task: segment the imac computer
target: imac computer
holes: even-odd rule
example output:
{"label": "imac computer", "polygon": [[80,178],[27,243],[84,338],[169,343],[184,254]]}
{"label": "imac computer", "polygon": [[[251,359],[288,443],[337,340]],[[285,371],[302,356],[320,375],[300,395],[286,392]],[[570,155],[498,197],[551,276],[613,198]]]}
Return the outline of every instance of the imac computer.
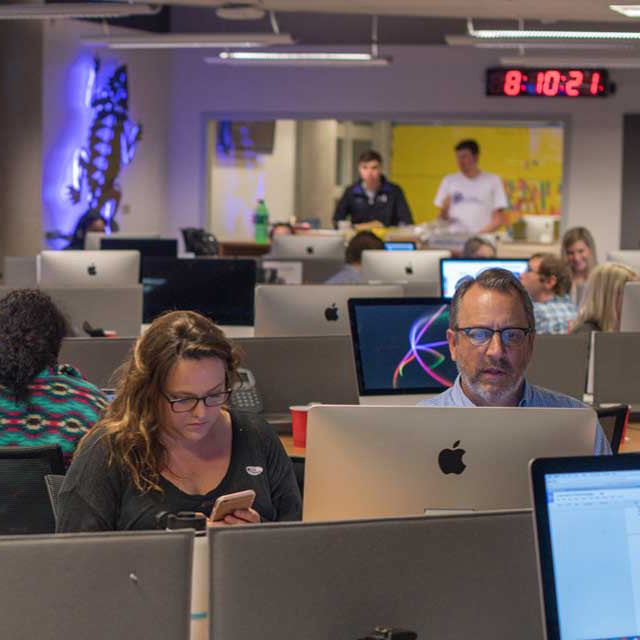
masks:
{"label": "imac computer", "polygon": [[308,413],[303,514],[303,521],[333,520],[416,515],[455,511],[459,512],[527,508],[531,506],[528,472],[529,460],[539,457],[593,454],[595,445],[597,418],[592,408],[569,409],[520,407],[498,408],[339,406],[313,405]]}
{"label": "imac computer", "polygon": [[625,332],[640,332],[640,282],[629,282],[624,285],[621,318],[620,331]]}
{"label": "imac computer", "polygon": [[362,255],[361,268],[361,282],[392,282],[419,283],[425,285],[429,283],[438,285],[440,278],[439,274],[440,264],[440,259],[450,257],[450,251],[428,250],[404,251],[385,251],[365,250]]}
{"label": "imac computer", "polygon": [[519,277],[524,272],[528,269],[528,259],[494,259],[490,258],[484,259],[468,259],[464,258],[458,259],[447,258],[441,260],[440,265],[441,295],[446,298],[452,298],[455,292],[456,287],[459,281],[464,278],[470,276],[475,278],[480,273],[488,269],[499,268],[509,270]]}
{"label": "imac computer", "polygon": [[412,251],[416,250],[416,243],[413,241],[385,241],[384,244],[386,250],[391,251]]}
{"label": "imac computer", "polygon": [[85,235],[84,250],[99,250],[101,247],[101,242],[103,238],[115,238],[137,240],[137,239],[160,238],[162,234],[155,232],[137,232],[133,233],[121,232],[108,233],[104,232],[89,232]]}
{"label": "imac computer", "polygon": [[348,335],[350,330],[347,302],[350,298],[381,297],[403,297],[403,288],[399,285],[259,285],[255,292],[255,337],[311,336]]}
{"label": "imac computer", "polygon": [[143,264],[144,309],[143,313],[144,323],[150,323],[158,315],[166,311],[175,309],[197,311],[209,317],[219,325],[252,325],[254,318],[254,289],[256,281],[256,261],[251,259],[217,258],[147,258]]}
{"label": "imac computer", "polygon": [[457,375],[457,368],[450,355],[446,334],[449,323],[450,301],[440,298],[377,298],[373,299],[353,299],[349,301],[349,314],[360,399],[361,404],[403,404],[414,405],[420,400],[444,390],[453,384]]}
{"label": "imac computer", "polygon": [[271,248],[269,253],[265,258],[273,259],[284,258],[330,258],[338,260],[344,260],[345,254],[345,244],[342,236],[291,235],[275,235],[271,242]]}
{"label": "imac computer", "polygon": [[121,287],[139,284],[140,260],[140,255],[138,251],[113,251],[109,252],[76,250],[65,250],[63,251],[42,251],[39,256],[38,265],[38,283],[41,288],[78,287]]}

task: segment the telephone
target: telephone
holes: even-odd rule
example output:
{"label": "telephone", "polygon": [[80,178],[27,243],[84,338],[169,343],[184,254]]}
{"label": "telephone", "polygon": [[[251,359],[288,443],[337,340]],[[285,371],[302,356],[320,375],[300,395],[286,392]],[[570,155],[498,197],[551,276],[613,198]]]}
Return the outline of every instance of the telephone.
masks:
{"label": "telephone", "polygon": [[243,368],[238,368],[238,374],[240,381],[233,390],[229,401],[231,408],[241,411],[256,413],[261,413],[264,411],[262,400],[258,392],[254,375],[249,369]]}
{"label": "telephone", "polygon": [[200,228],[189,227],[181,229],[183,236],[185,247],[187,251],[192,252],[197,256],[208,255],[217,255],[219,249],[218,242],[214,235]]}

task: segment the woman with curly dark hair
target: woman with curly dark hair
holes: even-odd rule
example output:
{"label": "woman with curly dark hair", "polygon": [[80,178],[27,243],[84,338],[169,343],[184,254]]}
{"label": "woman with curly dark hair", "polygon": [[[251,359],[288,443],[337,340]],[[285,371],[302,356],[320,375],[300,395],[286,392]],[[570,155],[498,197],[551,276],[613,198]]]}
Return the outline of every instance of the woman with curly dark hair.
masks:
{"label": "woman with curly dark hair", "polygon": [[158,317],[138,340],[127,362],[123,364],[115,394],[105,416],[81,442],[58,497],[59,515],[57,529],[63,532],[101,530],[156,529],[156,518],[160,512],[196,511],[209,515],[217,497],[251,488],[255,493],[253,508],[237,510],[214,525],[226,525],[301,519],[301,500],[292,465],[276,434],[260,416],[228,410],[226,405],[237,376],[238,357],[232,344],[210,319],[192,311],[174,311]]}
{"label": "woman with curly dark hair", "polygon": [[100,390],[82,378],[81,374],[69,365],[58,365],[58,356],[62,341],[67,332],[67,321],[48,295],[38,290],[20,289],[11,292],[0,300],[0,446],[23,446],[49,444],[59,444],[68,464],[78,441],[97,421],[106,406],[106,399]]}

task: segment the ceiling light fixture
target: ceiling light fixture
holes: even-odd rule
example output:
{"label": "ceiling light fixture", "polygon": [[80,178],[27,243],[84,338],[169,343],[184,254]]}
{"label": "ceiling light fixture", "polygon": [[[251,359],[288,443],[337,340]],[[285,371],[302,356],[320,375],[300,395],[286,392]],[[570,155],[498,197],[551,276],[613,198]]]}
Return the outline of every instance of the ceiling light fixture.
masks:
{"label": "ceiling light fixture", "polygon": [[16,4],[0,6],[0,20],[34,20],[86,18],[113,18],[136,15],[150,15],[158,13],[161,9],[161,5],[151,6],[153,5],[107,2],[101,3],[83,3],[67,4],[63,3],[41,4]]}
{"label": "ceiling light fixture", "polygon": [[223,34],[204,34],[200,33],[186,34],[162,34],[145,33],[132,35],[104,35],[86,36],[81,39],[83,44],[98,47],[105,47],[111,49],[150,49],[213,48],[221,49],[232,48],[245,48],[295,44],[293,38],[288,34],[233,33]]}
{"label": "ceiling light fixture", "polygon": [[205,62],[212,64],[253,64],[297,66],[387,66],[392,62],[390,58],[375,57],[368,53],[322,52],[221,52],[218,56],[205,58]]}
{"label": "ceiling light fixture", "polygon": [[609,5],[610,9],[627,17],[634,18],[640,18],[640,5],[613,5]]}
{"label": "ceiling light fixture", "polygon": [[504,57],[500,58],[500,64],[504,66],[524,66],[536,68],[595,68],[618,69],[635,69],[640,68],[640,60],[632,58],[603,58],[563,57],[531,56],[527,55],[525,56],[518,56]]}

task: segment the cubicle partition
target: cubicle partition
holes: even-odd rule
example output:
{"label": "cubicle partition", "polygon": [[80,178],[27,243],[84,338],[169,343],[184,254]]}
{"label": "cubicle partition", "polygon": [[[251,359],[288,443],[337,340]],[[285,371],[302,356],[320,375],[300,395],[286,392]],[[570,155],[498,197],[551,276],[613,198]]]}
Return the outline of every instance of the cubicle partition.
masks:
{"label": "cubicle partition", "polygon": [[640,332],[612,333],[596,332],[593,336],[594,342],[593,397],[594,404],[611,403],[621,403],[631,405],[631,413],[638,413],[640,409]]}

